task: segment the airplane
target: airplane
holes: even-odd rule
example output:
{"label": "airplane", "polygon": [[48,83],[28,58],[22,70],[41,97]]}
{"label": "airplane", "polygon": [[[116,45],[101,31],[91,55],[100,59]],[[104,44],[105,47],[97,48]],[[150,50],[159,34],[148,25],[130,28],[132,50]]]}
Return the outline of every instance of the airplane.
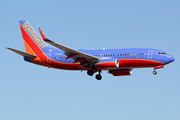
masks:
{"label": "airplane", "polygon": [[[155,49],[141,48],[119,49],[112,49],[92,50],[76,50],[66,46],[57,43],[49,39],[42,30],[40,27],[39,30],[41,37],[39,36],[29,23],[25,20],[20,20],[19,23],[26,51],[27,52],[23,52],[12,48],[6,47],[10,50],[24,57],[24,60],[28,62],[40,65],[47,67],[52,68],[67,70],[72,70],[87,71],[88,76],[93,76],[94,73],[99,73],[94,77],[98,80],[102,80],[101,72],[106,69],[110,75],[111,74],[114,76],[126,76],[131,75],[134,68],[148,68],[150,67],[154,68],[153,73],[155,76],[157,73],[156,69],[162,68],[166,65],[174,61],[176,59],[172,56],[167,54],[163,51]],[[57,48],[49,47],[46,43],[47,43]]]}

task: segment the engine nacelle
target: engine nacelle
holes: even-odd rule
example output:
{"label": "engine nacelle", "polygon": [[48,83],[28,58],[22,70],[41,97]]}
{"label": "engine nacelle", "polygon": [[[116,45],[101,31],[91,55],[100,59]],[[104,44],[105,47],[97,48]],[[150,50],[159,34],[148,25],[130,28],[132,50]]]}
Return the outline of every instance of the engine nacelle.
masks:
{"label": "engine nacelle", "polygon": [[112,74],[114,75],[112,76],[127,76],[132,74],[132,70],[134,70],[129,68],[127,69],[121,69],[113,70],[109,70],[109,73]]}
{"label": "engine nacelle", "polygon": [[103,59],[98,62],[100,63],[97,63],[97,65],[99,68],[110,69],[115,69],[119,67],[119,63],[118,59]]}

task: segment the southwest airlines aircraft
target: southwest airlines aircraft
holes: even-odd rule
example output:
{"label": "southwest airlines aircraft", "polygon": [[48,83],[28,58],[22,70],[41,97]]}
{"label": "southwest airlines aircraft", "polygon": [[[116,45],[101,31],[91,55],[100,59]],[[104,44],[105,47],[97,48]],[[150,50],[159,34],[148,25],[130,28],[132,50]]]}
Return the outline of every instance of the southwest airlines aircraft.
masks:
{"label": "southwest airlines aircraft", "polygon": [[[25,61],[40,65],[51,68],[54,68],[68,70],[85,70],[89,76],[91,76],[95,73],[97,72],[99,73],[95,76],[97,80],[101,80],[102,78],[101,74],[102,70],[108,70],[108,72],[114,76],[120,76],[131,75],[132,73],[133,68],[140,68],[153,67],[154,69],[153,74],[157,74],[156,69],[163,68],[163,66],[174,61],[174,57],[171,56],[160,50],[152,49],[146,49],[142,48],[138,49],[118,49],[104,50],[106,49],[100,50],[76,50],[63,45],[57,43],[47,38],[46,36],[40,28],[39,29],[41,36],[41,38],[26,20],[21,20],[19,21],[26,52],[24,52],[10,48],[6,48],[8,49],[22,56],[23,56]],[[56,47],[57,49],[49,47],[45,42],[46,42]]]}

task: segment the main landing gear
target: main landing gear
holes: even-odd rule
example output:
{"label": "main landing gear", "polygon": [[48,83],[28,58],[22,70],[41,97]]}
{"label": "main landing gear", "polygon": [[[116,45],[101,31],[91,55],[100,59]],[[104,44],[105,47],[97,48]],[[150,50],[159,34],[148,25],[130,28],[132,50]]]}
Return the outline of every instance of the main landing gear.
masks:
{"label": "main landing gear", "polygon": [[88,70],[87,73],[89,76],[93,76],[94,72],[92,70]]}
{"label": "main landing gear", "polygon": [[[99,71],[99,75],[98,73],[95,77],[97,80],[101,80],[102,78],[101,73],[100,75],[101,71]],[[87,73],[89,76],[93,76],[94,72],[92,70],[88,70]]]}
{"label": "main landing gear", "polygon": [[96,79],[99,80],[103,79],[102,78],[101,74],[100,76],[100,72],[99,70],[99,74],[96,75]]}

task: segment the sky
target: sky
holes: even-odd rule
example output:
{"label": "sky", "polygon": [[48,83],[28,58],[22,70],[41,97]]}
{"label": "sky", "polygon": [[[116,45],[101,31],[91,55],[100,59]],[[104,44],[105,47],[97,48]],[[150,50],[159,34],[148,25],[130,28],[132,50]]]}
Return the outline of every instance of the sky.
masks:
{"label": "sky", "polygon": [[[179,60],[180,28],[180,0],[126,0],[72,0],[33,0],[29,1],[23,0],[6,0],[1,2],[0,7],[0,29],[1,41],[0,48],[1,52],[0,83],[0,120],[67,120],[159,120],[180,120],[180,89],[179,68],[180,64]],[[19,25],[19,20],[27,20],[38,33],[38,27],[41,27],[48,37],[58,43],[65,45],[74,49],[84,49],[91,50],[100,49],[137,48],[150,48],[162,50],[176,58],[174,62],[156,71],[158,72],[156,76],[152,74],[154,68],[148,68],[134,69],[132,76],[115,77],[105,71],[102,72],[102,81],[97,81],[94,76],[88,76],[86,71],[68,71],[48,68],[25,62],[22,57],[6,49],[5,47],[11,47],[22,51],[26,51],[23,42]]]}

